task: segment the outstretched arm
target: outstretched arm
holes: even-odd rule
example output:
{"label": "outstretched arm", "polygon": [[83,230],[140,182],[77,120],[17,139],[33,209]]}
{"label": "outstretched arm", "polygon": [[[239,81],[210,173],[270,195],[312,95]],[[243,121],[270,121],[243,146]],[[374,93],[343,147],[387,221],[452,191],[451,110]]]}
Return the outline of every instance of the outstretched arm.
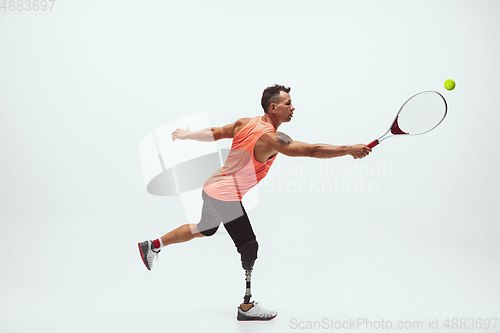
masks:
{"label": "outstretched arm", "polygon": [[356,159],[366,157],[371,151],[372,149],[363,144],[349,145],[333,145],[321,143],[311,144],[298,141],[294,141],[287,135],[281,132],[277,132],[274,137],[270,135],[267,136],[266,142],[272,150],[283,154],[287,156],[298,157],[328,158],[332,158],[347,155],[351,155]]}
{"label": "outstretched arm", "polygon": [[212,127],[193,132],[190,131],[188,126],[186,130],[178,128],[172,134],[172,140],[175,141],[176,139],[183,140],[190,140],[203,141],[208,142],[215,141],[226,138],[233,138],[234,134],[236,134],[236,129],[246,120],[243,117],[234,123],[226,125],[222,127]]}

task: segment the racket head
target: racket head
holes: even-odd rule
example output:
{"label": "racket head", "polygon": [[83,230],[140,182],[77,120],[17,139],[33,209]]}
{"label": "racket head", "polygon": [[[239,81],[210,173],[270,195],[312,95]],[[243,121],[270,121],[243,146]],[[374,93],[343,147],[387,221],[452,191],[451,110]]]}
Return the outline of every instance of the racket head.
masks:
{"label": "racket head", "polygon": [[447,114],[447,103],[444,97],[437,91],[423,91],[409,98],[401,107],[389,131],[394,135],[406,134],[407,135],[418,135],[426,133],[434,129],[443,121]]}

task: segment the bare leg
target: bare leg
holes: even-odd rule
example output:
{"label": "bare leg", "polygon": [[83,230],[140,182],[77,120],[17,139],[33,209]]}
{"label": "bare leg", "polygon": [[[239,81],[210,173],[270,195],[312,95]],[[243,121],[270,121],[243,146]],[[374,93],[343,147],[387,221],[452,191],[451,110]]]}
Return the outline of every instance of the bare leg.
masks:
{"label": "bare leg", "polygon": [[164,246],[170,245],[170,244],[186,242],[194,238],[201,237],[206,237],[198,231],[196,224],[185,224],[175,229],[163,236],[161,238]]}

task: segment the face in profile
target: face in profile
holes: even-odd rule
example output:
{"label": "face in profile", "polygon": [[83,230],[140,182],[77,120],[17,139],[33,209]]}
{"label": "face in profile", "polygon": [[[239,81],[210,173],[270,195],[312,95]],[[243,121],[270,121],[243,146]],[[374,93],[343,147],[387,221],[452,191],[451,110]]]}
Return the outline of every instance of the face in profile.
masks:
{"label": "face in profile", "polygon": [[291,102],[291,99],[290,94],[283,91],[280,91],[280,102],[275,105],[275,109],[277,118],[283,122],[289,122],[293,116],[293,112],[295,109]]}

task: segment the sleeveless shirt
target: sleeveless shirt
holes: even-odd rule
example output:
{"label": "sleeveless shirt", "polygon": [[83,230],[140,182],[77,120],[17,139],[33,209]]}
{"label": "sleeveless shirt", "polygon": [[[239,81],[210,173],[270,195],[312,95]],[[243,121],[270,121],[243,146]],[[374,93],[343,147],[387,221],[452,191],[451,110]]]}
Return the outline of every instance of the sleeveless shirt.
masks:
{"label": "sleeveless shirt", "polygon": [[275,131],[274,127],[270,124],[263,122],[261,115],[251,119],[233,138],[231,149],[225,162],[223,167],[215,172],[207,181],[204,185],[203,189],[210,197],[224,201],[241,201],[243,196],[266,176],[277,155],[277,153],[264,162],[260,162],[255,159],[254,152],[255,143],[260,139],[262,135],[268,132]]}

